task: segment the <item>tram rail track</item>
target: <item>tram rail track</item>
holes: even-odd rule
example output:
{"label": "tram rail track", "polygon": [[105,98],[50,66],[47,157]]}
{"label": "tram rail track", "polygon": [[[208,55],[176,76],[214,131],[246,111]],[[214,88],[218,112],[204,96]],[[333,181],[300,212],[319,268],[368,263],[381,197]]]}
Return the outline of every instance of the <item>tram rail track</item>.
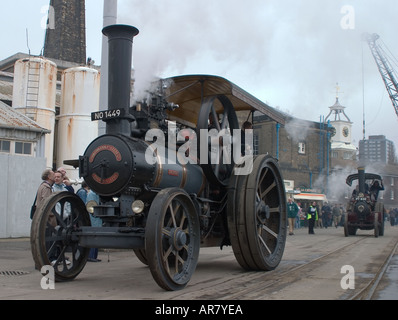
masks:
{"label": "tram rail track", "polygon": [[[172,299],[182,299],[187,298],[211,300],[259,300],[292,299],[291,288],[297,291],[300,286],[309,290],[314,283],[318,282],[313,291],[319,290],[319,287],[328,287],[332,282],[334,287],[330,287],[330,294],[316,296],[315,299],[338,299],[351,300],[372,299],[380,281],[392,257],[398,246],[398,238],[394,237],[390,240],[385,250],[375,249],[376,258],[364,258],[362,252],[366,252],[366,248],[371,245],[380,246],[381,242],[373,241],[373,235],[361,235],[354,237],[349,237],[350,242],[342,244],[323,255],[320,251],[316,253],[322,255],[312,258],[307,256],[303,263],[292,266],[287,263],[270,272],[249,272],[224,279],[214,283],[213,290],[204,283],[197,283],[195,292],[183,293]],[[358,265],[363,265],[363,269],[359,268],[355,276],[355,289],[343,290],[340,283],[344,275],[340,273],[341,267],[352,262]],[[329,266],[334,274],[323,278],[318,275],[321,271]],[[297,296],[296,299],[306,299],[306,296]],[[360,262],[355,259],[362,255]],[[346,257],[352,257],[352,261]]]}
{"label": "tram rail track", "polygon": [[[234,294],[224,296],[222,299],[243,299],[247,298],[252,299],[262,299],[261,294],[264,293],[264,288],[271,292],[274,287],[288,286],[296,277],[297,272],[301,270],[301,275],[298,279],[303,279],[303,273],[305,273],[307,269],[312,269],[314,266],[314,264],[322,264],[327,259],[335,255],[340,253],[345,250],[352,247],[365,240],[367,238],[359,238],[354,242],[338,248],[330,252],[315,259],[291,268],[287,270],[283,271],[279,274],[277,274],[277,278],[270,280],[266,280],[269,282],[265,284],[261,281],[264,278],[270,278],[269,274],[260,274],[256,280],[260,280],[257,283],[242,291],[240,291]],[[257,293],[259,297],[255,297]]]}
{"label": "tram rail track", "polygon": [[398,241],[397,241],[394,247],[389,255],[388,255],[383,263],[380,267],[377,273],[373,279],[363,288],[349,299],[350,300],[372,300],[375,296],[375,295],[379,288],[380,283],[383,277],[386,273],[386,271],[389,266],[392,259],[398,248]]}
{"label": "tram rail track", "polygon": [[[353,247],[366,240],[368,238],[360,237],[354,241],[335,249],[312,260],[291,267],[279,268],[269,272],[246,272],[240,277],[234,277],[222,280],[213,286],[217,289],[211,290],[203,283],[204,287],[196,289],[194,293],[188,294],[184,292],[173,298],[182,299],[188,298],[211,300],[247,300],[265,299],[272,295],[273,291],[284,286],[287,286],[294,282],[302,279],[306,271],[308,272],[315,264],[322,265],[325,260],[346,250]],[[298,272],[301,276],[297,276]],[[200,286],[200,282],[196,286]]]}

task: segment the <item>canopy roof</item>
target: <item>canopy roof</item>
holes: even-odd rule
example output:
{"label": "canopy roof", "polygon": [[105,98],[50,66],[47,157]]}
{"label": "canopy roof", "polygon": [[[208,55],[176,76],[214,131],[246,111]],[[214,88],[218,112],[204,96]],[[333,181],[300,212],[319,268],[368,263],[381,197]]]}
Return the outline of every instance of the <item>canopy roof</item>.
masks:
{"label": "canopy roof", "polygon": [[[169,113],[169,119],[195,127],[196,126],[203,98],[222,95],[228,97],[234,107],[235,111],[258,111],[267,116],[271,119],[281,124],[285,124],[285,120],[281,113],[261,101],[231,82],[221,77],[209,75],[186,75],[169,78],[162,80],[167,85],[166,92],[167,100],[180,106],[181,107]],[[218,100],[216,100],[215,106],[216,112],[221,112],[222,108]]]}
{"label": "canopy roof", "polygon": [[[382,180],[382,178],[380,175],[371,173],[365,173],[365,180]],[[359,178],[359,174],[353,174],[349,176],[348,176],[346,180],[346,184],[350,186],[352,186],[353,181],[358,180]]]}

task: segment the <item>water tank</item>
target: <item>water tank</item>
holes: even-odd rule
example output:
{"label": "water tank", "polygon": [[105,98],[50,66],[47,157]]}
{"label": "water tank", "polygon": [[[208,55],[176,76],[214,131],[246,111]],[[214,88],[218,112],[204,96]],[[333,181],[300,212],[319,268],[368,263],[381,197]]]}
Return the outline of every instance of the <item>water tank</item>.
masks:
{"label": "water tank", "polygon": [[98,121],[91,122],[91,113],[99,110],[100,73],[96,69],[85,67],[69,68],[63,72],[62,79],[62,88],[60,114],[57,117],[58,121],[57,156],[57,167],[63,166],[66,170],[69,178],[74,179],[78,179],[78,170],[63,164],[63,160],[74,160],[79,158],[84,152],[87,147],[98,135]]}
{"label": "water tank", "polygon": [[18,60],[15,64],[14,69],[13,100],[12,106],[18,111],[34,120],[37,124],[46,129],[51,130],[51,134],[46,134],[44,144],[40,149],[44,149],[44,154],[38,156],[47,157],[46,165],[51,168],[53,164],[54,142],[55,113],[56,96],[57,74],[57,68],[56,64],[49,60],[39,57],[31,57]]}

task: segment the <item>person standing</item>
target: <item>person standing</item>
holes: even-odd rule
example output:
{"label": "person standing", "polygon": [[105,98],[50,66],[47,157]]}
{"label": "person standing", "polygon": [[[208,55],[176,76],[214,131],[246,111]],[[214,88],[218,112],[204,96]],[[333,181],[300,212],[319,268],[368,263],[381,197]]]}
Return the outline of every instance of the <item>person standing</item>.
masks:
{"label": "person standing", "polygon": [[50,169],[45,169],[47,170],[44,170],[41,177],[43,181],[42,182],[38,189],[37,193],[36,202],[36,208],[35,213],[39,211],[43,205],[45,199],[49,197],[51,195],[52,191],[52,187],[54,183],[54,176],[55,176],[54,172]]}
{"label": "person standing", "polygon": [[389,213],[390,221],[391,226],[394,226],[395,224],[395,210],[393,209],[391,209]]}
{"label": "person standing", "polygon": [[[88,260],[86,261],[93,262],[99,262],[102,260],[98,259],[98,248],[91,248],[89,252]],[[98,195],[92,190],[90,190],[87,195],[86,202],[87,205],[90,201],[93,201],[98,205],[100,201]],[[91,224],[92,227],[102,227],[102,219],[94,216],[91,212],[89,212]]]}
{"label": "person standing", "polygon": [[54,175],[54,183],[52,187],[53,191],[53,192],[68,191],[69,191],[66,186],[64,182],[63,182],[64,180],[63,175],[60,171],[56,171]]}
{"label": "person standing", "polygon": [[90,189],[85,181],[83,181],[81,187],[76,193],[82,200],[86,205],[87,196],[90,190]]}
{"label": "person standing", "polygon": [[384,189],[384,187],[382,181],[380,186],[379,181],[376,180],[372,185],[369,190],[369,191],[371,198],[372,201],[377,201],[379,193],[379,191],[383,191]]}
{"label": "person standing", "polygon": [[315,234],[314,231],[314,227],[315,223],[318,219],[318,215],[317,208],[315,200],[309,207],[307,211],[308,228],[309,234]]}
{"label": "person standing", "polygon": [[328,203],[326,201],[321,210],[322,212],[323,227],[327,229],[330,223],[329,218],[330,220],[331,213],[331,209]]}
{"label": "person standing", "polygon": [[[52,169],[47,169],[45,170],[44,170],[41,177],[42,181],[37,191],[35,203],[36,205],[36,210],[32,213],[30,218],[33,219],[34,215],[38,213],[42,208],[44,204],[46,199],[51,196],[52,192],[52,187],[54,183],[54,175],[55,175]],[[35,263],[35,268],[36,270],[40,270],[40,266],[39,265]],[[49,219],[53,222],[53,215],[50,215]],[[46,236],[48,232],[48,229],[46,229]]]}
{"label": "person standing", "polygon": [[294,203],[292,198],[289,198],[288,200],[287,207],[287,211],[289,230],[289,235],[294,235],[294,227],[297,216],[299,209],[298,205],[295,202]]}
{"label": "person standing", "polygon": [[337,203],[335,204],[334,205],[332,210],[333,220],[334,226],[337,228],[339,226],[341,217],[341,212],[340,208],[339,208]]}
{"label": "person standing", "polygon": [[303,214],[301,206],[301,203],[297,203],[298,207],[299,211],[298,209],[298,213],[297,215],[295,227],[296,229],[300,229],[301,227],[301,222]]}
{"label": "person standing", "polygon": [[69,178],[66,176],[66,172],[65,168],[61,167],[56,170],[62,174],[62,176],[63,182],[65,186],[65,187],[69,192],[73,193],[75,192],[71,182]]}

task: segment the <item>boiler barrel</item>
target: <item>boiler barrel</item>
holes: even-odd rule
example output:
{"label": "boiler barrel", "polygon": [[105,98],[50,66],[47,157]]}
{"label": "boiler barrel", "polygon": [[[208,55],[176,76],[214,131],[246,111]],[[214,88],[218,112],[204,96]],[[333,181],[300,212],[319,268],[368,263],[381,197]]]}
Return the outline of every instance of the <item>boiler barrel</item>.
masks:
{"label": "boiler barrel", "polygon": [[145,187],[160,189],[172,187],[179,187],[184,189],[190,194],[195,194],[199,195],[204,188],[205,184],[205,176],[200,166],[195,164],[189,164],[183,165],[178,162],[174,163],[165,157],[157,157],[157,162],[153,163],[149,163],[145,156],[150,147],[145,141],[137,139],[114,135],[104,135],[93,141],[87,149],[83,157],[80,157],[80,176],[84,178],[90,188],[98,194],[104,196],[114,196],[130,189],[141,188],[143,191]]}
{"label": "boiler barrel", "polygon": [[181,164],[178,160],[178,156],[176,163],[172,163],[168,158],[158,158],[154,179],[152,182],[152,186],[156,188],[163,189],[173,187],[178,187],[183,189],[189,194],[193,194],[200,195],[204,189],[205,185],[205,176],[202,169],[199,165],[193,164]]}

